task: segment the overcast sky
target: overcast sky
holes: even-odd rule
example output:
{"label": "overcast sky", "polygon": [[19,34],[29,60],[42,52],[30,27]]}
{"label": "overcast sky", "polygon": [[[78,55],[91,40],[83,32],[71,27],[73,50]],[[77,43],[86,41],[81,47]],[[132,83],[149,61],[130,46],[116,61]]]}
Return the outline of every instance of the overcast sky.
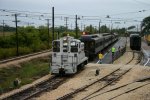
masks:
{"label": "overcast sky", "polygon": [[[82,16],[99,16],[102,22],[104,22],[103,21],[107,14],[108,15],[110,16],[110,19],[127,19],[132,18],[133,20],[137,20],[141,21],[144,17],[146,17],[150,15],[150,0],[0,0],[0,9],[15,10],[23,11],[40,12],[47,13],[51,13],[52,9],[52,7],[55,7],[55,14],[60,14],[77,15],[75,14]],[[90,23],[89,22],[85,22],[89,24],[91,23],[93,24],[96,22],[94,22],[90,21]],[[129,24],[129,21],[127,25],[131,25],[132,23],[130,22]],[[5,18],[0,17],[2,21]],[[0,12],[1,15],[4,12]],[[143,12],[138,12],[138,11],[142,11]],[[144,9],[144,13],[143,11]],[[82,23],[84,23],[83,21]],[[134,21],[133,23],[135,23]]]}

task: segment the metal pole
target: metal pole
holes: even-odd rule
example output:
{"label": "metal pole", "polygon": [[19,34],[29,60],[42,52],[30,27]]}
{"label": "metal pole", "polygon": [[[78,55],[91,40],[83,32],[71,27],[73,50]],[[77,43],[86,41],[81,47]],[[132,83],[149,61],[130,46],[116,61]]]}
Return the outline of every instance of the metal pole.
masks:
{"label": "metal pole", "polygon": [[60,32],[58,30],[57,39],[61,38],[60,37]]}
{"label": "metal pole", "polygon": [[107,27],[105,23],[105,32],[107,32]]}
{"label": "metal pole", "polygon": [[77,16],[76,14],[76,19],[75,23],[76,29],[75,27],[76,31],[76,38],[78,38],[78,34],[77,23]]}
{"label": "metal pole", "polygon": [[138,23],[137,25],[137,34],[138,32]]}
{"label": "metal pole", "polygon": [[52,7],[52,42],[54,39],[54,7]]}
{"label": "metal pole", "polygon": [[100,32],[100,28],[101,26],[100,25],[101,21],[99,21],[99,34]]}
{"label": "metal pole", "polygon": [[81,31],[82,33],[82,28],[83,26],[81,22],[81,24]]}
{"label": "metal pole", "polygon": [[90,35],[92,32],[92,25],[90,25]]}
{"label": "metal pole", "polygon": [[49,20],[51,19],[47,19],[47,23],[48,31],[48,49],[50,45],[50,39],[49,26]]}
{"label": "metal pole", "polygon": [[112,19],[111,21],[111,28],[110,32],[112,33],[112,29],[113,25],[112,24]]}
{"label": "metal pole", "polygon": [[67,33],[68,25],[68,17],[65,17],[66,25],[66,31]]}
{"label": "metal pole", "polygon": [[4,30],[4,24],[5,24],[3,19],[3,37],[5,37]]}
{"label": "metal pole", "polygon": [[19,55],[18,48],[18,35],[17,22],[18,22],[17,19],[17,14],[15,14],[15,18],[16,30],[16,49],[17,47],[16,55],[18,56]]}

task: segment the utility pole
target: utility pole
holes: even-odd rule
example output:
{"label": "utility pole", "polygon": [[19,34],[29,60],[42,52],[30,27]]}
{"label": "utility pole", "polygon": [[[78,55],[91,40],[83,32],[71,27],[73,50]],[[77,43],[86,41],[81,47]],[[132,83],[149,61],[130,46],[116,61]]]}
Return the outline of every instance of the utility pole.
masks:
{"label": "utility pole", "polygon": [[49,26],[50,24],[49,23],[50,19],[46,19],[47,21],[48,33],[48,49],[50,45],[50,39]]}
{"label": "utility pole", "polygon": [[54,7],[52,7],[52,42],[54,39]]}
{"label": "utility pole", "polygon": [[86,27],[84,23],[84,30],[85,32],[85,27]]}
{"label": "utility pole", "polygon": [[111,34],[112,32],[113,26],[112,19],[111,22]]}
{"label": "utility pole", "polygon": [[101,32],[100,29],[101,27],[100,22],[101,24],[101,19],[99,22],[99,33]]}
{"label": "utility pole", "polygon": [[19,56],[18,43],[18,29],[17,22],[19,22],[17,19],[17,14],[15,14],[15,19],[16,31],[16,49],[17,47],[16,55]]}
{"label": "utility pole", "polygon": [[66,25],[65,23],[66,27],[66,31],[67,33],[68,25],[68,17],[65,17]]}
{"label": "utility pole", "polygon": [[76,31],[76,38],[78,38],[78,31],[77,27],[78,29],[77,24],[77,16],[76,14],[76,19],[75,23],[76,29],[75,27]]}
{"label": "utility pole", "polygon": [[137,25],[137,34],[138,32],[138,23]]}
{"label": "utility pole", "polygon": [[107,32],[107,27],[105,23],[105,32]]}
{"label": "utility pole", "polygon": [[27,26],[30,26],[30,23],[28,21]]}
{"label": "utility pole", "polygon": [[81,22],[81,24],[81,31],[82,33],[82,28],[83,26]]}
{"label": "utility pole", "polygon": [[142,22],[141,20],[140,27],[140,35],[143,36],[142,31]]}
{"label": "utility pole", "polygon": [[90,25],[90,35],[92,32],[92,25]]}
{"label": "utility pole", "polygon": [[2,25],[3,23],[3,37],[5,37],[4,30],[5,32],[4,28],[4,24],[5,26],[4,19]]}
{"label": "utility pole", "polygon": [[72,30],[72,22],[70,26],[71,28],[71,32]]}
{"label": "utility pole", "polygon": [[60,32],[58,31],[57,35],[57,39],[61,38],[60,37]]}

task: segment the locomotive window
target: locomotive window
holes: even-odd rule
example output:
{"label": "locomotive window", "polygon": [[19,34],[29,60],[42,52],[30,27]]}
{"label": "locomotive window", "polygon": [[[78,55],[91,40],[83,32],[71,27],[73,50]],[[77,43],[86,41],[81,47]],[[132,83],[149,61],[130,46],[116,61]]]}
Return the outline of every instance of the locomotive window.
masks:
{"label": "locomotive window", "polygon": [[68,43],[64,43],[63,46],[63,52],[68,52]]}
{"label": "locomotive window", "polygon": [[71,44],[71,52],[78,52],[78,43],[77,45],[76,41],[72,41]]}
{"label": "locomotive window", "polygon": [[53,44],[53,52],[60,52],[60,42],[58,41],[54,41]]}

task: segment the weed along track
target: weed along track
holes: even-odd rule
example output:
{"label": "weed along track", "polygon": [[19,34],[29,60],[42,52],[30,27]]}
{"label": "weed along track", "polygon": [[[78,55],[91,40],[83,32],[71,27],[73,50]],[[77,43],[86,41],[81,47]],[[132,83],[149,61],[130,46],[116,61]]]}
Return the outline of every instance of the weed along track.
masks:
{"label": "weed along track", "polygon": [[[44,51],[43,51],[35,53],[29,54],[22,56],[15,57],[8,59],[2,60],[0,61],[0,65],[3,64],[4,64],[18,60],[20,60],[34,57],[35,56],[42,55],[43,54],[50,53],[52,51],[50,50],[46,50]],[[47,54],[47,55],[48,55],[49,54]]]}
{"label": "weed along track", "polygon": [[[89,84],[77,89],[76,90],[61,97],[56,100],[64,100],[69,99],[75,97],[77,97],[79,95],[84,95],[84,91],[88,92],[85,97],[81,98],[80,99],[84,100],[94,94],[100,91],[106,87],[110,85],[115,84],[115,82],[116,82],[124,75],[132,69],[130,68],[126,70],[124,70],[120,68],[119,68],[115,70],[109,74],[97,80],[96,80]],[[94,87],[97,86],[97,89],[93,90],[92,91],[92,87]]]}
{"label": "weed along track", "polygon": [[37,95],[38,94],[39,94],[47,90],[51,91],[55,89],[65,82],[67,78],[63,77],[54,76],[52,77],[51,78],[47,80],[37,84],[37,85],[31,87],[20,92],[4,98],[1,99],[5,100],[26,100]]}

